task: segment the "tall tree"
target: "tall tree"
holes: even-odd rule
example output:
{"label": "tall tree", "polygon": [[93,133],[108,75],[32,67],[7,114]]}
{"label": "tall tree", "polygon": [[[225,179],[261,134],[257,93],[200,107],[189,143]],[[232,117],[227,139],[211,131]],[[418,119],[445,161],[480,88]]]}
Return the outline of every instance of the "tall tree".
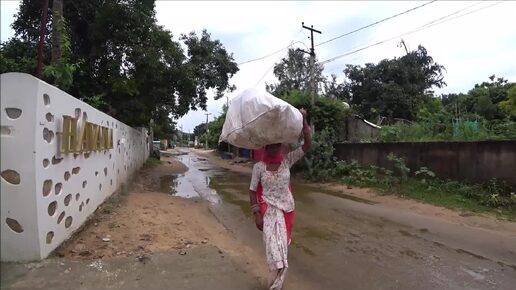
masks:
{"label": "tall tree", "polygon": [[[266,84],[266,87],[269,92],[277,96],[280,96],[295,90],[300,91],[310,91],[310,82],[311,78],[310,71],[310,58],[304,52],[290,48],[288,51],[287,56],[274,66],[273,72],[280,83],[274,84]],[[315,84],[323,82],[325,80],[322,74],[323,69],[324,69],[322,65],[316,61],[314,71]]]}
{"label": "tall tree", "polygon": [[[68,29],[70,48],[69,63],[78,66],[73,72],[73,82],[67,91],[130,125],[147,125],[151,119],[162,120],[183,116],[191,109],[205,108],[207,99],[206,90],[216,90],[219,97],[224,91],[235,89],[229,82],[238,69],[233,57],[218,40],[212,39],[209,33],[204,30],[199,37],[195,32],[175,40],[171,32],[156,24],[155,0],[131,0],[127,1],[107,0],[93,0],[89,1],[63,1],[63,17]],[[14,66],[14,61],[4,53],[22,49],[29,49],[37,40],[41,7],[41,0],[23,0],[13,26],[17,39],[2,45],[1,62],[9,63],[12,68],[24,68]],[[47,44],[51,39],[52,29],[48,29]],[[51,17],[49,28],[53,27],[55,19]],[[48,55],[45,59],[45,65],[50,66]],[[171,127],[167,125],[162,131],[169,132]],[[186,45],[186,52],[182,47],[180,41]],[[30,55],[29,51],[25,51],[24,55]],[[50,49],[45,51],[50,56]],[[24,70],[30,74],[34,71]],[[160,122],[166,125],[171,122]],[[63,46],[60,54],[64,53]]]}
{"label": "tall tree", "polygon": [[354,65],[348,65],[344,71],[346,77],[345,86],[351,103],[360,114],[369,119],[375,119],[381,115],[390,119],[399,118],[410,120],[416,120],[418,108],[428,98],[433,94],[432,87],[440,88],[445,85],[442,74],[444,67],[436,63],[424,47],[419,46],[417,50],[410,52],[403,57],[383,60],[376,64],[368,63],[364,66]]}

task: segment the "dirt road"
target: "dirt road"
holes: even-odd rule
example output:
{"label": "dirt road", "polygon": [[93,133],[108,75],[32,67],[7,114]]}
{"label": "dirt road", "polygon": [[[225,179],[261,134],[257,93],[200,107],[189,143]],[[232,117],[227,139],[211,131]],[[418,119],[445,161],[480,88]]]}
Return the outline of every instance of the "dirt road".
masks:
{"label": "dirt road", "polygon": [[[2,289],[141,289],[163,289],[164,285],[171,289],[263,289],[267,272],[260,233],[253,225],[249,211],[247,192],[251,168],[249,164],[230,164],[215,158],[207,152],[195,151],[185,155],[165,158],[163,165],[142,172],[128,195],[124,197],[118,207],[100,209],[100,214],[74,239],[57,253],[64,258],[52,258],[40,263],[24,264],[2,264]],[[489,217],[470,215],[402,199],[379,195],[365,189],[351,189],[338,185],[316,185],[294,180],[293,190],[296,201],[296,215],[292,245],[289,252],[289,271],[285,289],[513,289],[516,284],[516,224]]]}

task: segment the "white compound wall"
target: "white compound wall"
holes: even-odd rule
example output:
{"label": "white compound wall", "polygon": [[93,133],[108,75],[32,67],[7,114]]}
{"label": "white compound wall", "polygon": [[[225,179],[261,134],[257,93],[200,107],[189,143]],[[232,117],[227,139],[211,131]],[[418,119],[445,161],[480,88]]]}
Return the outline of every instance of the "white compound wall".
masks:
{"label": "white compound wall", "polygon": [[[14,73],[1,74],[1,212],[1,261],[26,261],[43,259],[78,229],[103,201],[117,190],[137,170],[141,167],[149,155],[150,141],[146,130],[132,128],[101,112],[68,94],[28,74]],[[113,129],[113,149],[79,154],[59,154],[60,135],[62,131],[63,115],[79,117],[78,124],[85,118],[90,122]]]}

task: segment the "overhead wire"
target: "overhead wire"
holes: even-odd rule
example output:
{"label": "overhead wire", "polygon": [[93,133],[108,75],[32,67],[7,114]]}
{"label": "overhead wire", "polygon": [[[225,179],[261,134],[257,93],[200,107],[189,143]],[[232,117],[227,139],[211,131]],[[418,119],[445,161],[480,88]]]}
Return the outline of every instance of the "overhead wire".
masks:
{"label": "overhead wire", "polygon": [[359,28],[348,32],[338,36],[332,38],[317,44],[314,46],[320,46],[330,42],[341,38],[347,36],[365,29],[381,23],[400,16],[408,13],[428,5],[433,3],[437,1],[438,0],[432,0],[434,1],[427,2],[423,4],[404,11],[388,17],[382,19],[365,26]]}
{"label": "overhead wire", "polygon": [[257,61],[265,59],[283,51],[289,48],[295,40],[296,36],[303,32],[303,31],[302,27],[301,30],[296,33],[292,39],[289,45],[270,53],[264,56],[252,59],[238,63],[237,64],[237,65],[241,65]]}
{"label": "overhead wire", "polygon": [[395,36],[363,47],[356,49],[355,48],[345,53],[325,60],[320,63],[325,64],[334,61],[338,59],[367,49],[404,36],[409,35],[434,26],[471,14],[475,12],[489,8],[507,1],[508,0],[503,0],[505,1],[500,1],[493,4],[476,9],[463,14],[458,15],[454,17],[450,18],[449,17],[469,9],[479,4],[486,1],[481,1],[458,10],[452,13],[427,23],[415,29]]}

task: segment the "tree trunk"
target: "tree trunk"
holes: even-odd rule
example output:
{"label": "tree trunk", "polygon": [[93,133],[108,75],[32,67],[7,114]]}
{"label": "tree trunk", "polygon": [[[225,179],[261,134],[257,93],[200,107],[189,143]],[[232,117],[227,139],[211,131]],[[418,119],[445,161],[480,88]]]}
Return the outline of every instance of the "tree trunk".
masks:
{"label": "tree trunk", "polygon": [[52,23],[52,39],[51,62],[52,65],[56,65],[60,63],[61,59],[61,38],[59,26],[62,25],[61,21],[63,18],[63,0],[53,0],[52,11],[53,20]]}

